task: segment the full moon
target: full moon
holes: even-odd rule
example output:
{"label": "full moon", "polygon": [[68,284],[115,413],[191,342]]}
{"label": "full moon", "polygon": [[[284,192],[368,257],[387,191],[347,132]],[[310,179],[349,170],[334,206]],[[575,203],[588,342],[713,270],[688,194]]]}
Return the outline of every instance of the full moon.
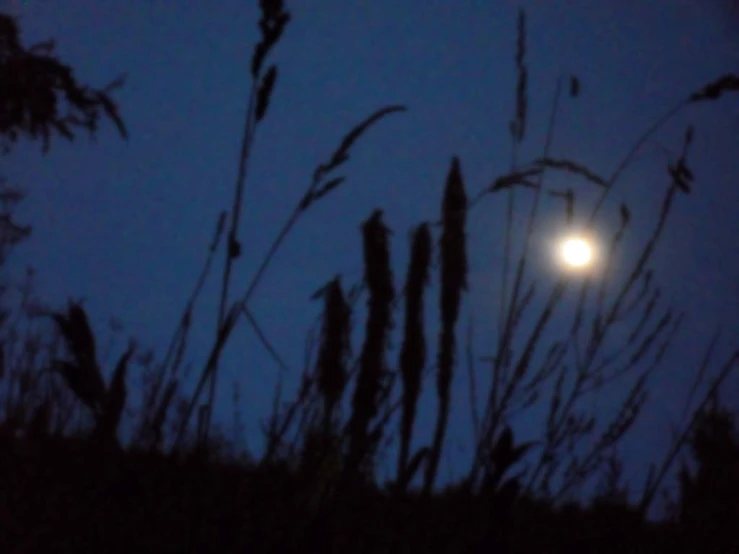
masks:
{"label": "full moon", "polygon": [[561,245],[560,252],[563,261],[569,266],[575,268],[581,268],[586,266],[591,262],[593,255],[592,248],[588,242],[581,238],[568,238],[563,241]]}

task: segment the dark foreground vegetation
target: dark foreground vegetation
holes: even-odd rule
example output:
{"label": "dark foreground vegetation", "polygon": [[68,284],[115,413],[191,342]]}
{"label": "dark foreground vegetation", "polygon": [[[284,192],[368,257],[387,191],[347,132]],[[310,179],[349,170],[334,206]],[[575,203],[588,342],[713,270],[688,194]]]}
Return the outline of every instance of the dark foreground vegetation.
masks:
{"label": "dark foreground vegetation", "polygon": [[[261,0],[260,32],[250,68],[253,85],[245,124],[241,161],[232,208],[222,214],[202,273],[164,357],[139,352],[133,341],[110,368],[101,368],[98,341],[80,301],[52,310],[34,302],[32,273],[20,286],[20,302],[4,288],[0,321],[0,552],[198,552],[289,553],[293,552],[412,553],[739,552],[739,444],[731,412],[720,403],[721,390],[736,365],[739,352],[717,364],[714,340],[707,348],[671,450],[653,465],[636,500],[623,483],[618,448],[647,402],[648,380],[672,343],[682,318],[663,304],[649,264],[674,203],[686,199],[694,180],[687,161],[694,131],[689,127],[665,176],[666,186],[653,231],[621,283],[597,274],[574,285],[563,277],[544,299],[530,329],[522,323],[535,309],[536,281],[527,264],[540,207],[549,200],[561,208],[567,225],[577,216],[592,224],[609,207],[620,173],[655,130],[680,111],[739,90],[739,76],[728,74],[686,96],[645,134],[609,178],[573,160],[551,158],[548,144],[539,159],[516,165],[474,195],[468,194],[460,158],[452,157],[441,197],[440,215],[413,228],[403,289],[397,290],[390,261],[391,239],[381,209],[371,211],[362,228],[363,283],[346,291],[339,274],[315,295],[324,302],[322,326],[303,372],[297,398],[287,403],[276,390],[274,410],[264,428],[266,448],[260,456],[235,450],[211,422],[221,352],[241,319],[253,328],[278,365],[281,359],[249,310],[249,300],[278,249],[305,211],[343,185],[347,176],[339,174],[360,137],[383,118],[405,111],[403,106],[383,107],[352,129],[315,173],[242,297],[230,300],[231,269],[243,253],[237,235],[252,141],[268,111],[279,71],[267,61],[291,19],[282,2]],[[474,375],[476,361],[469,351],[465,363],[459,361],[458,319],[467,288],[467,213],[491,197],[509,202],[497,353],[484,366],[493,376],[490,392],[471,389],[474,397],[486,399],[482,414],[474,413],[476,447],[467,476],[443,489],[435,485],[451,408],[450,389],[463,364]],[[94,134],[102,118],[113,122],[124,137],[127,129],[109,93],[124,83],[119,79],[100,91],[78,83],[70,68],[55,58],[52,43],[23,48],[16,20],[0,14],[0,134],[6,155],[20,138],[41,139],[45,150],[56,135],[72,140],[80,128]],[[191,394],[184,391],[183,363],[200,288],[213,269],[215,254],[225,253],[216,339]],[[518,22],[516,108],[510,127],[514,149],[525,139],[527,122],[526,18],[521,11]],[[0,195],[3,202],[0,262],[30,234],[30,228],[15,221],[14,210],[24,194],[6,184]],[[598,421],[581,400],[617,379],[633,382],[611,420]],[[414,449],[415,409],[430,376],[439,409],[430,443]],[[523,441],[510,429],[511,414],[539,402],[548,406],[548,419],[537,440]],[[119,437],[132,365],[144,373],[146,386],[130,440]],[[545,174],[563,172],[600,192],[590,215],[576,213],[578,190],[547,188]],[[434,364],[428,356],[424,314],[431,278],[437,286],[440,327]],[[659,522],[647,521],[647,512],[682,463],[669,517]],[[569,286],[577,288],[571,328],[544,333]],[[381,484],[376,472],[395,424],[399,445],[394,479]],[[522,252],[513,251],[513,199],[531,201]],[[616,203],[621,223],[610,238],[609,265],[631,223],[629,206]],[[578,77],[560,78],[552,108],[553,117],[565,92],[575,100],[581,90]],[[570,492],[594,478],[601,484],[592,498],[575,502]],[[365,314],[364,343],[352,350],[350,335],[358,312]],[[400,334],[398,360],[388,361],[392,330]],[[629,339],[615,349],[607,339],[618,328]],[[365,313],[356,306],[365,297]]]}
{"label": "dark foreground vegetation", "polygon": [[[417,492],[399,495],[370,485],[354,484],[335,491],[330,502],[319,500],[315,477],[278,462],[256,464],[224,461],[206,466],[197,456],[177,462],[161,454],[131,450],[126,453],[100,452],[82,440],[58,439],[7,442],[3,445],[0,473],[3,501],[1,516],[3,552],[64,552],[77,550],[107,552],[352,552],[529,552],[533,553],[612,552],[736,552],[737,494],[739,490],[739,449],[720,435],[715,443],[705,442],[697,475],[682,477],[682,495],[673,521],[645,522],[636,508],[604,495],[587,508],[574,504],[554,508],[547,500],[470,492],[458,487],[425,496]],[[707,424],[699,433],[717,433],[724,421]],[[720,451],[733,448],[733,459]],[[708,438],[702,434],[695,445]]]}

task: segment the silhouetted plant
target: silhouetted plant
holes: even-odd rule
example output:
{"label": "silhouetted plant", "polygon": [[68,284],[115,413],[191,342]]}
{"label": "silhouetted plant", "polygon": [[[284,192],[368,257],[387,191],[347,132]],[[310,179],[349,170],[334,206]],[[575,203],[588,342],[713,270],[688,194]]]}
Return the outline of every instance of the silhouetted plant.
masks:
{"label": "silhouetted plant", "polygon": [[[124,79],[122,75],[99,91],[77,82],[70,67],[62,63],[53,55],[55,43],[51,40],[25,48],[21,45],[20,34],[16,19],[6,14],[0,14],[0,81],[3,85],[0,95],[0,135],[6,140],[1,147],[6,154],[22,134],[27,134],[32,140],[41,138],[44,152],[48,151],[52,130],[70,141],[75,138],[74,129],[85,128],[92,138],[97,130],[102,113],[114,122],[121,136],[127,137],[126,128],[109,93],[123,85]],[[60,113],[60,99],[65,99],[69,109],[66,114]]]}
{"label": "silhouetted plant", "polygon": [[382,211],[377,209],[363,225],[365,280],[369,293],[368,298],[368,313],[364,343],[360,356],[360,367],[355,390],[352,400],[352,410],[347,429],[349,442],[345,470],[350,476],[353,472],[366,470],[366,464],[370,464],[376,445],[376,440],[370,433],[369,427],[377,414],[380,407],[389,394],[390,381],[384,358],[392,325],[391,315],[392,303],[395,297],[394,286],[392,280],[388,239],[389,229],[382,223]]}
{"label": "silhouetted plant", "polygon": [[[607,302],[607,288],[613,285],[609,270],[585,277],[580,289],[571,328],[549,345],[543,359],[536,363],[535,354],[544,340],[544,332],[569,285],[567,277],[558,280],[528,336],[519,338],[524,313],[530,309],[537,288],[535,281],[525,286],[527,264],[542,192],[562,201],[568,226],[574,222],[576,197],[573,190],[547,190],[542,182],[546,171],[564,172],[598,188],[602,192],[587,221],[591,227],[621,173],[642,145],[675,111],[660,119],[641,138],[609,178],[582,164],[565,158],[555,160],[549,153],[562,80],[559,81],[544,153],[527,165],[514,165],[509,173],[497,178],[468,203],[461,187],[463,201],[445,212],[441,224],[452,222],[458,226],[454,234],[442,234],[442,249],[453,242],[455,247],[445,250],[454,261],[441,269],[442,321],[437,382],[440,408],[433,445],[419,449],[409,461],[415,407],[422,384],[419,378],[425,359],[422,325],[422,286],[427,281],[413,252],[406,285],[406,322],[399,364],[404,386],[401,398],[400,441],[396,486],[402,492],[417,469],[426,460],[425,489],[430,490],[442,446],[445,422],[448,415],[448,389],[453,374],[454,334],[466,269],[463,223],[467,213],[489,194],[508,193],[510,203],[515,191],[533,192],[534,198],[527,225],[524,246],[514,272],[512,293],[502,299],[501,327],[497,356],[493,357],[493,379],[484,424],[478,437],[469,484],[475,485],[477,471],[484,469],[483,488],[499,501],[517,498],[524,474],[529,482],[525,490],[562,499],[600,470],[606,457],[633,426],[646,400],[647,380],[663,358],[683,318],[668,307],[655,322],[659,297],[648,263],[663,232],[678,191],[687,193],[692,176],[686,160],[693,130],[688,128],[682,152],[675,165],[667,169],[671,179],[652,236],[648,239],[627,276]],[[502,474],[527,454],[533,443],[525,443],[507,465],[495,459],[513,450],[510,429],[504,426],[514,408],[525,409],[537,401],[546,382],[553,384],[549,415],[539,454],[532,470],[501,482]],[[612,420],[599,424],[592,415],[575,409],[579,400],[615,380],[634,373],[636,378]],[[516,60],[519,76],[516,100],[516,117],[511,126],[514,145],[523,141],[526,120],[527,78],[525,63],[525,16],[519,15],[519,44]],[[628,205],[619,203],[620,225],[612,235],[604,266],[610,269],[632,218]],[[363,423],[377,415],[377,403],[368,401],[378,393],[377,380],[366,380],[354,390],[366,390]],[[630,326],[627,342],[610,353],[603,352],[606,339],[615,327]],[[378,344],[372,351],[373,360],[382,360],[379,336],[385,336],[376,329],[374,338],[369,335],[371,312],[364,344]],[[580,95],[580,80],[568,75],[571,98]],[[507,246],[503,290],[507,291],[510,250]],[[366,425],[353,424],[354,435],[366,435]],[[555,474],[561,481],[555,494],[549,491]],[[721,372],[712,385],[721,386],[729,373]],[[590,437],[590,446],[578,455],[575,449]],[[506,223],[506,244],[510,243],[511,217]],[[723,89],[733,88],[733,80],[723,79]],[[375,427],[380,434],[388,432],[381,426]],[[496,443],[492,439],[503,429]],[[636,511],[628,517],[642,517]],[[379,361],[371,367],[383,367]],[[385,269],[384,261],[376,266]]]}
{"label": "silhouetted plant", "polygon": [[127,395],[125,379],[129,361],[134,351],[134,344],[130,344],[128,350],[119,358],[108,386],[105,385],[98,363],[95,338],[84,310],[79,302],[70,301],[66,313],[53,313],[51,316],[59,329],[71,358],[66,360],[56,359],[53,363],[53,369],[61,374],[67,385],[81,402],[91,411],[95,419],[95,429],[94,434],[102,440],[118,443],[117,432]]}
{"label": "silhouetted plant", "polygon": [[416,463],[409,465],[410,445],[418,400],[421,391],[422,375],[426,360],[426,347],[423,326],[424,309],[423,311],[424,288],[428,284],[432,250],[432,238],[427,224],[420,224],[415,230],[412,237],[411,254],[404,293],[406,302],[405,307],[405,324],[399,362],[399,367],[402,379],[403,390],[402,419],[400,425],[400,446],[397,473],[399,490],[404,490],[414,475],[420,461],[420,455],[416,455]]}
{"label": "silhouetted plant", "polygon": [[[387,363],[397,299],[390,257],[390,230],[377,208],[363,224],[364,286],[368,294],[364,341],[357,360],[351,360],[352,307],[359,296],[356,288],[345,295],[338,275],[313,297],[323,299],[323,320],[314,364],[310,337],[299,389],[293,402],[282,403],[282,373],[270,417],[264,428],[267,449],[258,464],[244,463],[236,480],[217,486],[205,461],[218,462],[218,475],[225,475],[226,441],[211,424],[220,355],[243,314],[278,366],[286,366],[248,308],[250,299],[275,254],[302,214],[346,181],[337,174],[359,137],[378,120],[406,108],[394,105],[379,109],[349,131],[328,159],[317,166],[306,190],[269,248],[240,299],[229,301],[232,265],[243,253],[238,237],[249,156],[257,128],[267,115],[278,76],[277,65],[264,66],[291,18],[281,1],[261,0],[260,38],[252,54],[251,81],[235,194],[229,211],[221,212],[207,259],[162,362],[154,363],[153,355],[138,357],[149,378],[133,444],[150,451],[194,451],[184,471],[195,483],[181,484],[192,544],[205,544],[219,533],[210,528],[217,506],[212,498],[246,482],[248,491],[222,502],[255,552],[356,551],[359,543],[368,551],[423,550],[535,546],[539,536],[528,528],[552,522],[544,547],[558,551],[627,551],[633,543],[627,533],[642,533],[643,517],[689,434],[702,457],[696,477],[683,473],[682,519],[689,528],[706,530],[706,521],[720,519],[723,490],[715,477],[736,478],[735,450],[715,448],[731,443],[725,424],[700,419],[708,400],[723,384],[739,358],[737,353],[721,369],[660,467],[649,474],[639,506],[628,506],[617,460],[607,468],[605,487],[586,511],[574,503],[557,507],[602,469],[635,422],[647,400],[648,378],[661,362],[681,322],[681,315],[663,304],[649,264],[676,201],[691,190],[694,177],[686,161],[694,130],[687,129],[680,155],[666,168],[669,181],[653,231],[621,283],[615,283],[610,270],[632,220],[628,205],[618,202],[619,224],[611,234],[602,272],[585,275],[577,291],[571,325],[556,330],[554,339],[545,334],[571,283],[565,275],[555,282],[538,315],[529,316],[544,285],[530,271],[533,242],[545,197],[560,203],[567,226],[572,226],[583,205],[574,189],[547,189],[544,178],[553,172],[566,174],[600,193],[584,229],[591,228],[624,169],[651,135],[682,108],[739,90],[739,78],[729,74],[690,95],[647,130],[610,177],[569,158],[550,155],[562,87],[568,82],[571,99],[580,95],[581,81],[572,74],[558,79],[543,153],[526,164],[517,160],[528,124],[528,81],[525,12],[519,11],[516,56],[517,80],[515,114],[510,126],[513,154],[511,168],[469,199],[457,156],[452,159],[443,194],[439,244],[440,329],[435,367],[438,414],[431,443],[410,452],[426,361],[423,301],[430,276],[432,237],[430,222],[423,222],[414,230],[404,290],[405,318],[397,373]],[[456,329],[468,272],[466,225],[468,215],[483,199],[500,193],[507,195],[499,327],[491,362],[492,380],[481,421],[475,424],[475,445],[469,474],[441,495],[432,494],[449,420],[457,348]],[[95,338],[80,302],[70,302],[66,313],[52,313],[70,357],[54,359],[67,387],[92,415],[97,436],[114,440],[126,399],[126,369],[133,354],[133,345],[121,356],[107,387],[99,366]],[[215,338],[191,396],[185,397],[180,386],[187,377],[186,354],[195,305],[224,234],[226,245]],[[43,392],[37,372],[15,371],[19,394],[9,394],[4,418],[29,436],[43,436],[64,407],[51,380]],[[106,93],[76,88],[69,69],[50,58],[51,46],[42,47],[45,56],[27,57],[11,39],[9,54],[0,60],[43,58],[50,73],[41,84],[67,94],[87,119],[77,122],[94,132],[100,107],[125,131]],[[59,127],[55,97],[47,92],[28,119],[15,102],[2,130],[17,128],[49,142],[44,117],[67,139],[71,120]],[[581,406],[582,399],[617,379],[633,375],[634,380],[616,412],[603,422]],[[392,497],[382,492],[376,470],[399,406],[400,449]],[[547,418],[539,441],[514,441],[512,416],[540,401],[548,401]],[[513,250],[513,213],[520,194],[532,195],[520,253]],[[38,366],[38,345],[27,339],[28,367]],[[605,352],[616,327],[627,333],[620,346]],[[408,490],[411,480],[424,467],[422,495]],[[0,343],[0,383],[6,371],[6,339]],[[346,419],[340,408],[353,379],[354,389]],[[10,39],[17,35],[13,21],[0,18]],[[244,513],[230,507],[234,497],[247,499]],[[403,386],[398,399],[393,398],[393,383],[399,372]],[[198,400],[206,384],[210,384],[208,401]],[[193,413],[198,417],[196,433],[189,432]],[[696,388],[709,363],[699,367]],[[19,135],[6,132],[12,143]]]}
{"label": "silhouetted plant", "polygon": [[690,438],[690,446],[697,470],[691,471],[685,463],[679,473],[679,487],[680,491],[678,520],[683,538],[693,549],[708,552],[731,552],[739,549],[739,536],[735,527],[739,519],[739,437],[736,430],[735,418],[726,408],[720,407],[715,396],[710,405],[702,411]]}
{"label": "silhouetted plant", "polygon": [[14,213],[21,201],[25,198],[26,194],[19,187],[13,186],[8,184],[6,179],[0,177],[0,267],[4,267],[8,257],[12,251],[16,246],[30,237],[31,233],[31,227],[26,225],[22,225],[17,222],[14,217]]}
{"label": "silhouetted plant", "polygon": [[351,309],[345,298],[338,278],[334,278],[324,292],[325,302],[323,327],[321,337],[321,344],[318,356],[318,376],[317,383],[319,391],[324,401],[323,416],[323,432],[327,436],[335,430],[334,412],[340,401],[346,386],[348,357],[351,353],[350,332],[350,323]]}
{"label": "silhouetted plant", "polygon": [[447,178],[442,207],[442,235],[439,243],[441,291],[440,305],[441,333],[439,339],[437,378],[437,394],[439,405],[436,428],[425,475],[424,488],[426,493],[430,492],[436,476],[450,410],[450,394],[456,350],[455,329],[459,313],[462,292],[467,286],[467,273],[468,269],[465,231],[467,211],[467,197],[460,167],[459,160],[454,157]]}

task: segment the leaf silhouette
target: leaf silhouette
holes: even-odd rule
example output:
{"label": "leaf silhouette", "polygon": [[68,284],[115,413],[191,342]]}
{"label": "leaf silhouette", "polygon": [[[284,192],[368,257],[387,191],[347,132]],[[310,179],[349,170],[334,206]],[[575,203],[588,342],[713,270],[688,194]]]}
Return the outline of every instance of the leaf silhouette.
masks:
{"label": "leaf silhouette", "polygon": [[323,185],[322,187],[315,191],[309,190],[300,203],[300,210],[306,210],[314,202],[320,199],[334,189],[341,185],[347,178],[342,176],[330,180]]}
{"label": "leaf silhouette", "polygon": [[510,458],[513,447],[513,434],[510,427],[506,426],[498,440],[493,452],[493,458],[497,465],[508,465],[500,462],[502,462]]}
{"label": "leaf silhouette", "polygon": [[65,122],[61,120],[57,121],[52,121],[51,124],[56,128],[60,135],[61,135],[69,141],[71,142],[74,138],[73,133],[69,129]]}
{"label": "leaf silhouette", "polygon": [[253,77],[256,78],[260,72],[265,58],[269,48],[267,44],[263,42],[259,42],[255,47],[253,54],[251,66],[251,72]]}
{"label": "leaf silhouette", "polygon": [[107,94],[101,92],[98,96],[98,99],[104,111],[109,118],[113,120],[121,135],[124,139],[128,139],[128,134],[124,123],[120,115],[117,107]]}
{"label": "leaf silhouette", "polygon": [[588,181],[603,188],[608,188],[608,182],[602,177],[585,165],[565,159],[555,159],[548,157],[544,157],[538,159],[534,162],[537,166],[563,170],[569,173],[575,174],[584,178]]}
{"label": "leaf silhouette", "polygon": [[112,430],[117,429],[123,408],[124,408],[127,394],[125,379],[128,363],[134,352],[134,347],[132,343],[126,352],[120,358],[115,369],[107,395],[106,408],[106,416],[108,420],[108,424]]}
{"label": "leaf silhouette", "polygon": [[50,315],[59,328],[68,350],[74,359],[74,362],[55,360],[53,369],[61,372],[67,384],[82,402],[90,408],[94,413],[98,414],[103,404],[106,388],[97,364],[95,340],[86,314],[80,302],[69,301],[67,314],[51,313]]}
{"label": "leaf silhouette", "polygon": [[94,337],[90,328],[86,314],[81,306],[80,302],[75,302],[70,300],[66,314],[58,313],[52,313],[51,317],[55,321],[70,352],[79,361],[96,360],[96,350]]}
{"label": "leaf silhouette", "polygon": [[411,457],[409,462],[403,473],[400,483],[402,488],[405,488],[410,481],[412,481],[414,477],[420,468],[422,462],[428,459],[430,452],[429,447],[423,447]]}
{"label": "leaf silhouette", "polygon": [[377,111],[358,124],[347,133],[343,138],[339,146],[332,155],[328,163],[319,165],[314,175],[314,180],[319,181],[322,176],[339,166],[349,159],[349,150],[358,139],[368,128],[381,119],[392,113],[408,111],[406,107],[401,105],[391,105],[383,108]]}
{"label": "leaf silhouette", "polygon": [[536,184],[528,180],[528,178],[540,174],[542,170],[539,167],[527,170],[514,172],[498,178],[488,187],[487,191],[491,193],[497,192],[515,186],[522,186],[535,189],[538,188]]}
{"label": "leaf silhouette", "polygon": [[491,453],[490,458],[491,467],[488,468],[488,473],[489,485],[495,487],[510,468],[520,461],[530,448],[536,444],[534,441],[525,443],[518,446],[514,446],[514,438],[510,426],[506,426],[503,431]]}
{"label": "leaf silhouette", "polygon": [[102,397],[101,391],[92,386],[90,381],[84,377],[85,375],[78,365],[72,362],[61,360],[55,360],[52,369],[61,373],[67,385],[81,402],[87,406],[93,413],[98,414]]}
{"label": "leaf silhouette", "polygon": [[695,102],[718,99],[724,93],[730,91],[739,91],[739,75],[730,73],[722,76],[689,96],[688,102]]}
{"label": "leaf silhouette", "polygon": [[154,434],[155,445],[161,444],[162,436],[161,429],[164,423],[171,402],[178,387],[178,380],[173,380],[168,385],[151,423],[151,428]]}
{"label": "leaf silhouette", "polygon": [[629,223],[630,219],[630,212],[628,208],[625,204],[621,204],[620,208],[620,212],[622,224],[623,228],[624,227]]}
{"label": "leaf silhouette", "polygon": [[580,90],[580,80],[574,75],[570,75],[570,96],[574,98],[579,96]]}
{"label": "leaf silhouette", "polygon": [[273,64],[268,70],[262,81],[258,90],[255,112],[256,121],[259,122],[263,119],[269,104],[270,99],[277,77],[277,67]]}

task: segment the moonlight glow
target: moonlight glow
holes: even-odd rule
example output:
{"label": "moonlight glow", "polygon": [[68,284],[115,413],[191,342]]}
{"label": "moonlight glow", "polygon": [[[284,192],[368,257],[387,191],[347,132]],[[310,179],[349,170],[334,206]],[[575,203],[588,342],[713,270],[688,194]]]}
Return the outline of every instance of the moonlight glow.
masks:
{"label": "moonlight glow", "polygon": [[575,268],[581,268],[586,266],[591,262],[593,255],[592,249],[589,243],[585,240],[581,238],[568,238],[563,241],[560,248],[560,252],[562,259],[566,265]]}

